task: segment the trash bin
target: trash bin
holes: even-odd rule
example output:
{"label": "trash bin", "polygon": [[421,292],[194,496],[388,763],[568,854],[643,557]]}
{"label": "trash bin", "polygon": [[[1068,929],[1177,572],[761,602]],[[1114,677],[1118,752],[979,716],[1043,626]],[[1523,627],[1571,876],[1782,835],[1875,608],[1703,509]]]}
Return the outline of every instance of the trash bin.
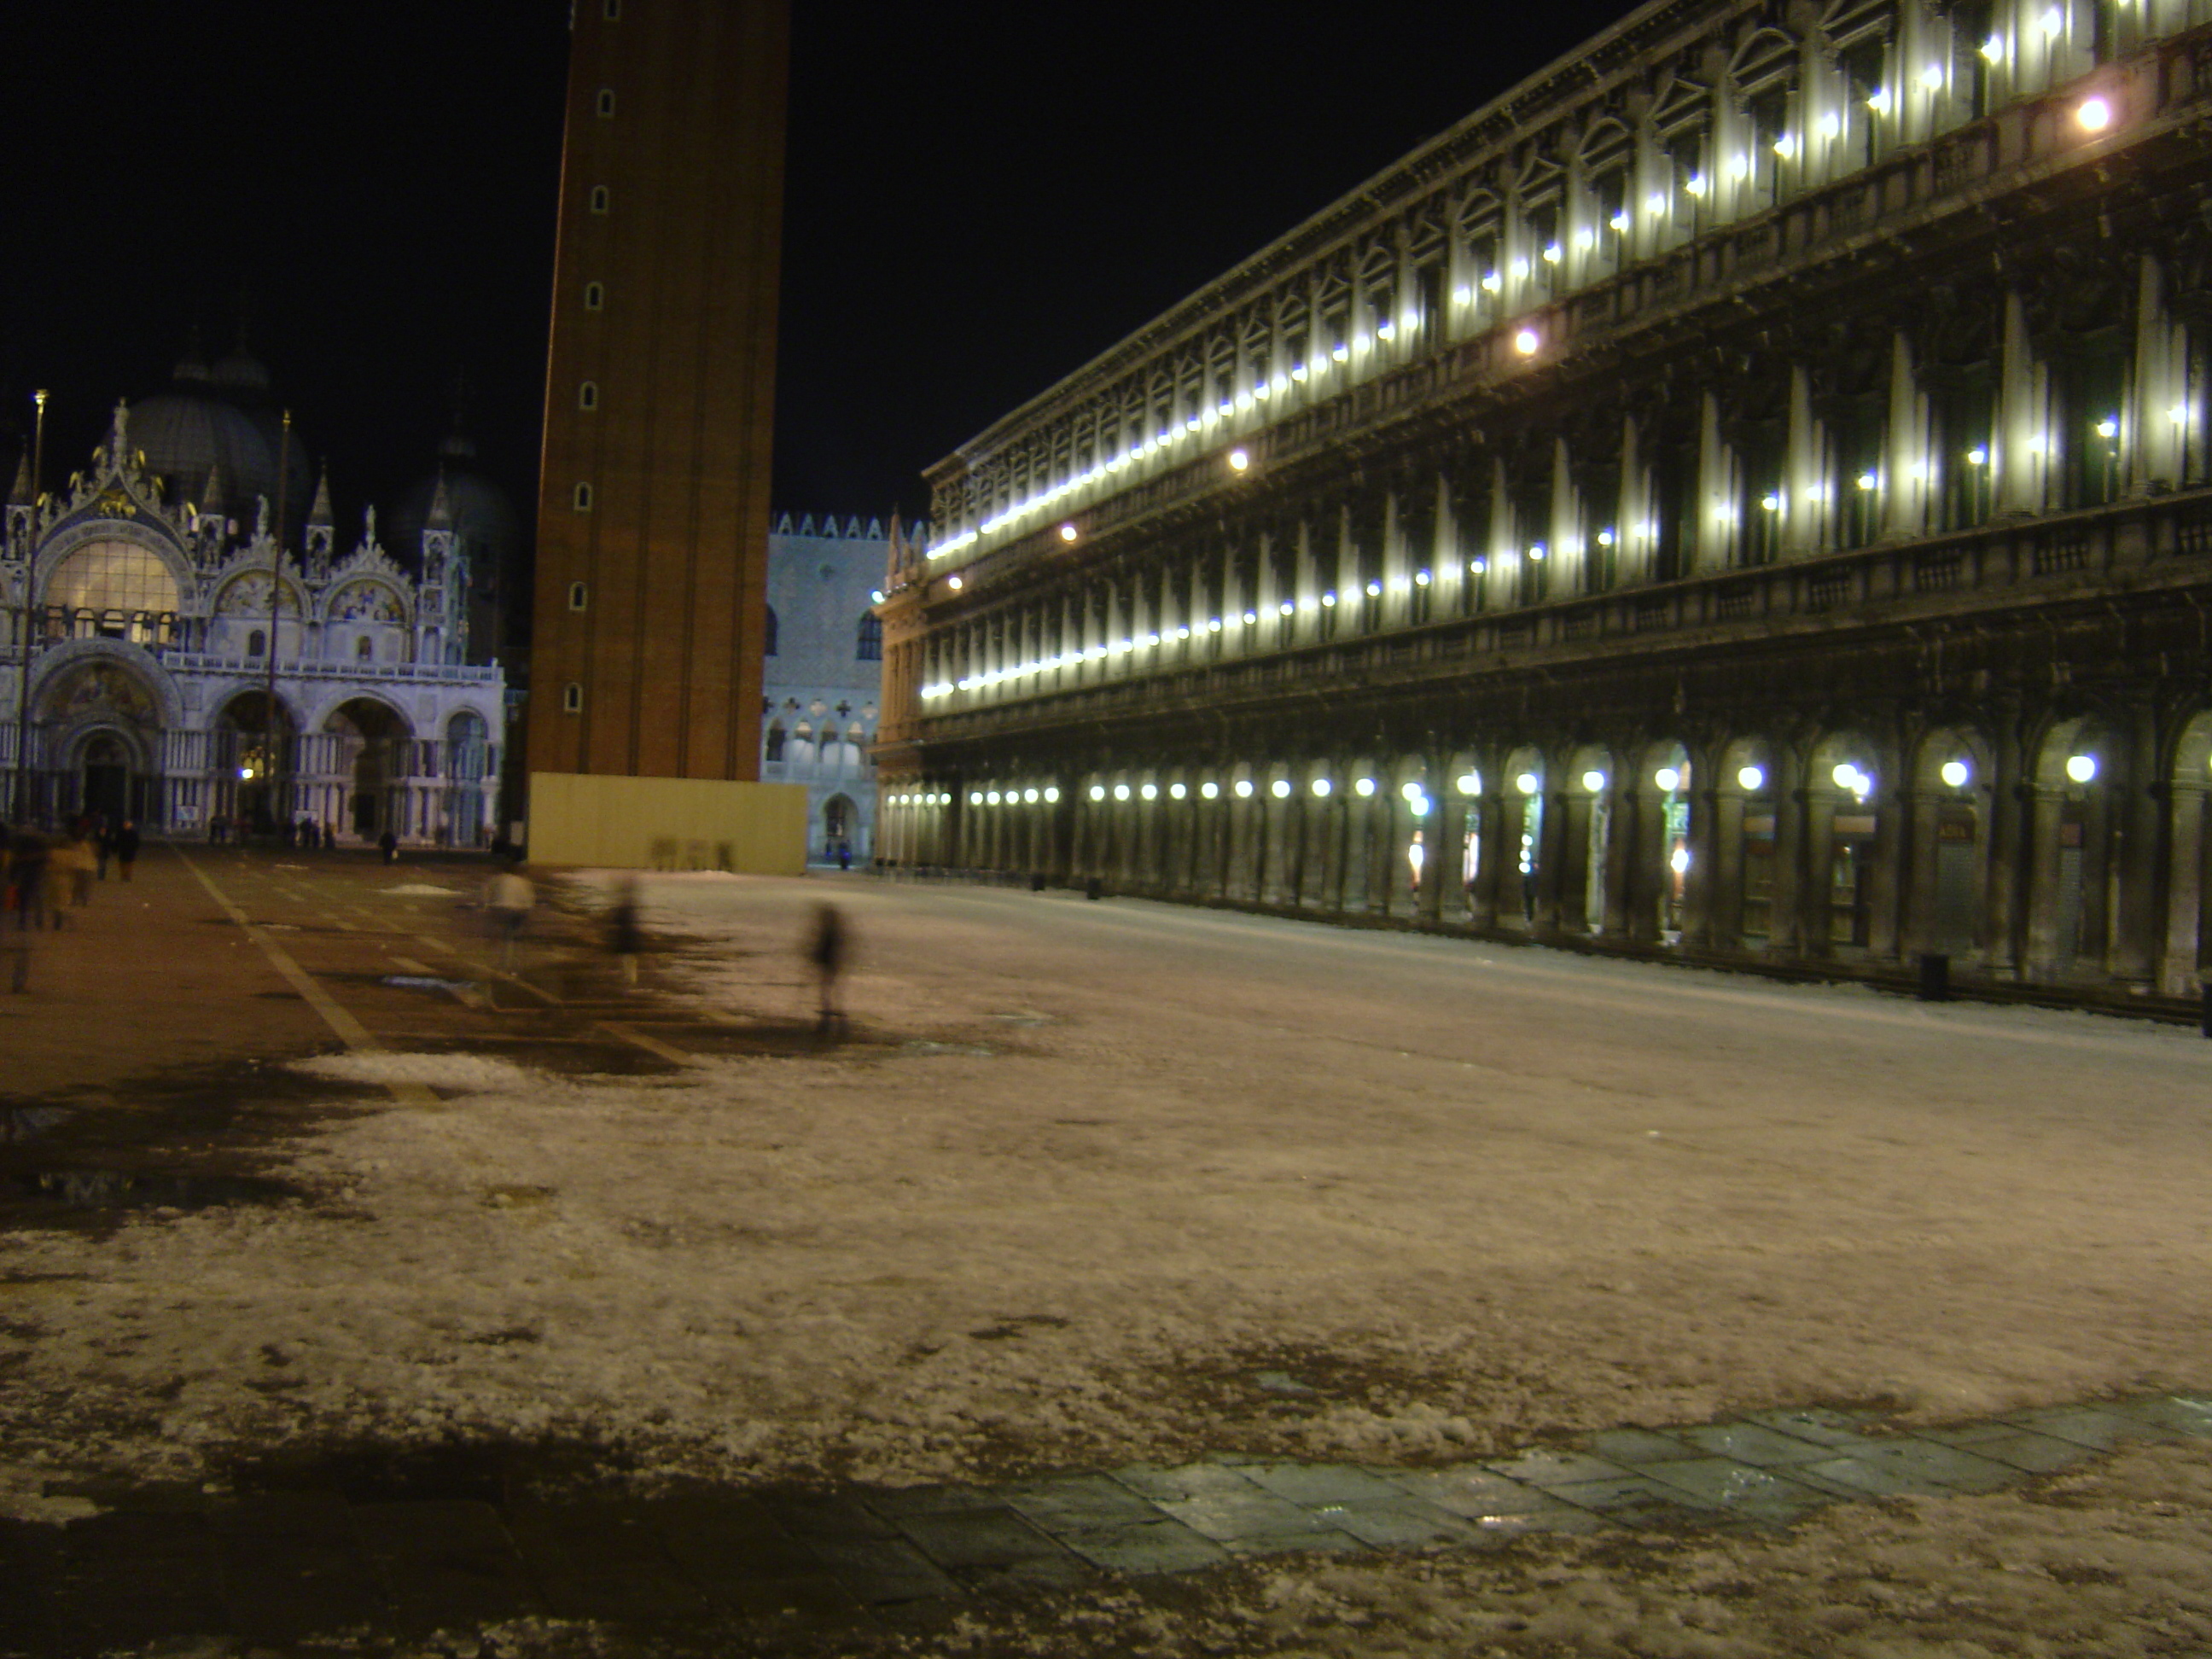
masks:
{"label": "trash bin", "polygon": [[1103,890],[1102,879],[1095,875],[1087,879],[1085,885],[1085,896],[1087,900],[1095,901],[1102,899]]}
{"label": "trash bin", "polygon": [[1031,892],[1042,892],[1046,890],[1047,884],[1045,874],[1042,872],[1032,872],[1030,884]]}
{"label": "trash bin", "polygon": [[1949,959],[1948,954],[1928,952],[1918,957],[1919,981],[1917,999],[1923,1001],[1937,1002],[1951,1000],[1948,983]]}

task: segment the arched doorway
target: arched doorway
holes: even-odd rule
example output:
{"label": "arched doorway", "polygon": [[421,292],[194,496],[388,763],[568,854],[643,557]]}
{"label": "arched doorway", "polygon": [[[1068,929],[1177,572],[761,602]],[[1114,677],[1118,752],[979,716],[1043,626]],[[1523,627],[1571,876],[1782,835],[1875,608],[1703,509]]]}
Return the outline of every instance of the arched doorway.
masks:
{"label": "arched doorway", "polygon": [[340,738],[337,768],[344,795],[344,821],[356,836],[374,841],[387,830],[404,838],[416,833],[408,811],[407,779],[414,775],[409,753],[412,733],[405,720],[387,705],[370,698],[356,697],[341,705],[325,718],[324,730]]}
{"label": "arched doorway", "polygon": [[128,749],[114,733],[103,732],[94,733],[85,741],[79,759],[80,772],[79,811],[87,815],[99,815],[112,823],[141,817],[140,802],[133,798],[143,789],[134,790],[134,769]]}
{"label": "arched doorway", "polygon": [[244,833],[273,834],[278,825],[280,804],[276,793],[294,768],[297,751],[294,719],[281,698],[272,705],[264,690],[238,693],[223,706],[215,729],[216,810],[228,811]]}
{"label": "arched doorway", "polygon": [[842,848],[849,848],[854,826],[857,820],[857,811],[854,803],[846,796],[841,793],[831,797],[823,804],[821,813],[822,855],[825,861],[836,861]]}
{"label": "arched doorway", "polygon": [[447,726],[446,755],[447,799],[440,837],[448,845],[474,846],[482,843],[487,815],[486,781],[489,769],[489,732],[483,718],[471,710],[462,710],[453,716]]}

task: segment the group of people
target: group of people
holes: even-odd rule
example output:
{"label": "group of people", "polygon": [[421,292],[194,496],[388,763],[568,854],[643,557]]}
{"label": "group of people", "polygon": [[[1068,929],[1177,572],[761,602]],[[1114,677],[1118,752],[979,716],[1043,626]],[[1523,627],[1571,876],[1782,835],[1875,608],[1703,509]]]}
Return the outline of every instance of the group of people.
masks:
{"label": "group of people", "polygon": [[[335,827],[303,814],[295,820],[289,820],[276,830],[283,846],[307,850],[328,849],[337,845]],[[234,841],[243,846],[258,826],[244,818],[234,818],[228,813],[217,812],[209,819],[208,833],[210,844],[223,845]],[[258,827],[264,833],[272,828],[264,818]]]}
{"label": "group of people", "polygon": [[67,913],[54,890],[64,877],[70,884],[70,908],[82,908],[90,903],[94,880],[106,880],[112,863],[122,882],[129,882],[141,847],[141,836],[133,821],[112,823],[100,814],[87,814],[72,820],[63,835],[50,836],[27,824],[11,829],[0,824],[0,938],[9,956],[11,993],[27,992],[33,931],[63,928]]}
{"label": "group of people", "polygon": [[[849,931],[839,907],[826,902],[816,904],[801,952],[812,970],[817,993],[817,1033],[834,1039],[850,1034],[841,986],[852,954]],[[493,937],[500,946],[501,968],[509,974],[515,970],[517,945],[537,902],[536,891],[515,860],[505,860],[484,888],[481,902]],[[618,880],[604,913],[606,945],[628,988],[638,985],[640,959],[645,949],[640,884],[636,875],[625,873]]]}

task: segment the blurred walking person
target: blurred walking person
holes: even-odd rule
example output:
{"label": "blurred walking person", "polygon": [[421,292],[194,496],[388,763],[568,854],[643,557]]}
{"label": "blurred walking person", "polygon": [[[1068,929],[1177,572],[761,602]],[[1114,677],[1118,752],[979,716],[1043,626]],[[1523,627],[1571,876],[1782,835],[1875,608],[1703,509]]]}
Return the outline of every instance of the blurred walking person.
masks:
{"label": "blurred walking person", "polygon": [[643,945],[639,920],[639,884],[634,874],[623,877],[608,914],[609,948],[619,963],[626,986],[635,988],[638,981],[638,960]]}
{"label": "blurred walking person", "polygon": [[18,932],[60,925],[58,915],[49,922],[46,886],[51,849],[46,836],[28,829],[17,829],[10,841],[9,875],[11,908],[15,911]]}
{"label": "blurred walking person", "polygon": [[9,990],[15,994],[27,992],[32,934],[20,924],[14,837],[0,824],[0,954],[9,959]]}
{"label": "blurred walking person", "polygon": [[[70,902],[74,908],[89,905],[94,878],[94,853],[82,830],[53,851],[50,860],[50,872],[57,880],[65,873],[70,879]],[[57,914],[58,918],[58,894],[56,895]]]}
{"label": "blurred walking person", "polygon": [[512,973],[515,965],[516,941],[535,902],[534,889],[516,868],[510,866],[493,877],[485,887],[484,906],[501,945],[502,969]]}
{"label": "blurred walking person", "polygon": [[141,848],[141,836],[134,822],[125,820],[115,836],[114,850],[120,880],[125,883],[131,882],[132,868]]}
{"label": "blurred walking person", "polygon": [[841,996],[841,979],[850,953],[850,939],[841,913],[835,905],[825,902],[817,905],[807,954],[817,977],[819,1006],[817,1031],[825,1036],[842,1035],[849,1027]]}

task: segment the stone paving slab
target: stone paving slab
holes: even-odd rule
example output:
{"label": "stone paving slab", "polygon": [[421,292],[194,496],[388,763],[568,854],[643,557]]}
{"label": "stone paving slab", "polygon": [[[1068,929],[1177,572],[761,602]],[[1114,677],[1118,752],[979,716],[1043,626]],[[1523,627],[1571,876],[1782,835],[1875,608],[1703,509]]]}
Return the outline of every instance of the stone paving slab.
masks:
{"label": "stone paving slab", "polygon": [[0,1521],[0,1652],[61,1656],[196,1640],[287,1651],[349,1627],[414,1635],[533,1614],[690,1631],[874,1627],[924,1632],[981,1596],[1023,1598],[1117,1577],[1171,1583],[1171,1576],[1285,1553],[1492,1549],[1528,1535],[1656,1528],[1735,1531],[1788,1528],[1825,1504],[1898,1495],[1985,1492],[2079,1464],[2130,1439],[2212,1440],[2212,1395],[2179,1395],[2033,1411],[1899,1435],[1869,1415],[1814,1410],[1763,1413],[1727,1424],[1615,1430],[1573,1445],[1425,1470],[1237,1458],[1034,1478],[998,1485],[532,1502],[352,1500],[336,1490],[224,1498],[175,1490],[100,1491],[105,1513],[55,1528]]}

